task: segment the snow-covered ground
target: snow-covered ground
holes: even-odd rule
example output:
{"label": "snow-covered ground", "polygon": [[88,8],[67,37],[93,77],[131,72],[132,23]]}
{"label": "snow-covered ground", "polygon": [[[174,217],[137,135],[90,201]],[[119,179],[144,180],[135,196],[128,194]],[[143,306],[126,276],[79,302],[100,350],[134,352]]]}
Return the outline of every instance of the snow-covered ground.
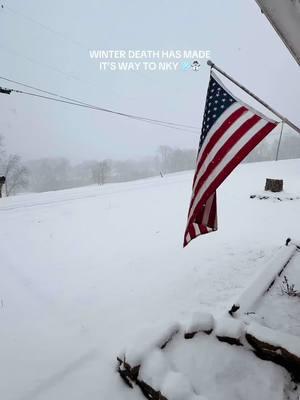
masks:
{"label": "snow-covered ground", "polygon": [[[171,322],[186,320],[195,311],[222,312],[230,306],[268,259],[288,237],[300,240],[300,200],[279,202],[252,200],[249,196],[262,190],[267,177],[284,179],[286,193],[300,195],[300,160],[240,165],[218,191],[219,231],[195,239],[186,249],[181,248],[190,196],[193,172],[186,172],[134,182],[90,187],[38,194],[29,194],[0,200],[0,399],[10,400],[107,399],[142,399],[141,392],[126,388],[115,371],[116,356],[128,345],[132,345],[138,332],[142,329],[153,335]],[[282,372],[279,366],[279,370],[271,373],[275,377]]]}

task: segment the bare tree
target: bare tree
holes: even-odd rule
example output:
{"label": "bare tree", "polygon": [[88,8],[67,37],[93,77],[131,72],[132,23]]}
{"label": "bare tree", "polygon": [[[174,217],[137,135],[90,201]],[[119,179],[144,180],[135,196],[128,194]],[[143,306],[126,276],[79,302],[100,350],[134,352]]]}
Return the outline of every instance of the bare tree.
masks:
{"label": "bare tree", "polygon": [[76,182],[75,181],[76,177],[74,171],[74,183],[73,181],[72,172],[72,168],[70,164],[69,160],[62,157],[57,157],[53,158],[44,158],[37,160],[32,160],[26,163],[26,165],[30,173],[30,177],[29,181],[30,189],[36,192],[40,192],[52,190],[59,190],[76,186]]}
{"label": "bare tree", "polygon": [[172,148],[169,146],[165,145],[161,145],[158,149],[158,153],[160,165],[160,169],[162,173],[165,173],[170,172],[170,156],[172,152]]}
{"label": "bare tree", "polygon": [[100,185],[102,185],[106,183],[107,182],[111,172],[110,162],[107,160],[103,160],[105,161],[96,162],[93,168],[93,176],[94,182]]}
{"label": "bare tree", "polygon": [[2,168],[3,174],[6,178],[5,184],[4,184],[6,196],[9,196],[15,193],[18,189],[27,187],[28,181],[28,171],[26,167],[22,164],[20,156],[16,155],[10,155],[2,160]]}

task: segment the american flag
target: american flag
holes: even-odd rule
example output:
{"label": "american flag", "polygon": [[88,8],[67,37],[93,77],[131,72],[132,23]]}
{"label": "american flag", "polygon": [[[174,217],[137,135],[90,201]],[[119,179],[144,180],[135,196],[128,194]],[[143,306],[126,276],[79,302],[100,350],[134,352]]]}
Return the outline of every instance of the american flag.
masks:
{"label": "american flag", "polygon": [[184,247],[197,236],[217,230],[217,203],[216,190],[237,165],[250,153],[252,149],[274,129],[278,123],[269,119],[234,97],[212,71],[208,88],[199,147],[196,164],[196,169],[193,182],[192,195],[188,215],[187,226],[184,237]]}

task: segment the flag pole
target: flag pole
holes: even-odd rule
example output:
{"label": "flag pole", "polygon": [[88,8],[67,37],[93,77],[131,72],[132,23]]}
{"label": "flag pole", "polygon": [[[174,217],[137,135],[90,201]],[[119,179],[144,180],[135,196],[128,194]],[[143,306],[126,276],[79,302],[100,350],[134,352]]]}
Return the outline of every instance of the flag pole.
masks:
{"label": "flag pole", "polygon": [[279,152],[281,143],[282,136],[284,123],[283,121],[281,124],[281,129],[278,143],[276,155],[276,161],[278,161]]}
{"label": "flag pole", "polygon": [[208,60],[207,63],[211,68],[213,68],[219,72],[232,82],[239,87],[249,95],[252,97],[270,111],[274,114],[293,129],[299,134],[300,134],[300,128],[298,127],[278,112],[276,111],[270,106],[253,93],[242,85],[229,75],[217,66],[210,60]]}

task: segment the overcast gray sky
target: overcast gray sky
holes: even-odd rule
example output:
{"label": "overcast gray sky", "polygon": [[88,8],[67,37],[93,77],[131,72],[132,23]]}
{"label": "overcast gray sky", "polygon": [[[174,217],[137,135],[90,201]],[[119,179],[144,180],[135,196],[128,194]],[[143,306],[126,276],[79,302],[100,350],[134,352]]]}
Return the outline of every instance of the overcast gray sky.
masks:
{"label": "overcast gray sky", "polygon": [[[96,61],[90,59],[89,49],[125,49],[148,50],[197,49],[210,50],[213,61],[300,126],[299,100],[300,96],[299,69],[296,63],[256,4],[254,0],[146,0],[90,0],[86,1],[64,0],[2,1],[4,8],[0,8],[0,75],[70,97],[120,111],[184,124],[201,126],[202,116],[209,74],[209,68],[203,62],[199,71],[148,72],[144,71],[100,71]],[[199,138],[197,134],[173,130],[95,111],[15,94],[0,96],[0,131],[10,152],[17,153],[28,159],[57,156],[64,156],[76,162],[86,159],[118,158],[137,157],[153,154],[159,144],[164,144],[184,148],[197,148]],[[15,85],[0,80],[0,86],[23,89]],[[248,102],[247,97],[229,85],[234,92]],[[44,25],[51,27],[52,31],[45,29]]]}

